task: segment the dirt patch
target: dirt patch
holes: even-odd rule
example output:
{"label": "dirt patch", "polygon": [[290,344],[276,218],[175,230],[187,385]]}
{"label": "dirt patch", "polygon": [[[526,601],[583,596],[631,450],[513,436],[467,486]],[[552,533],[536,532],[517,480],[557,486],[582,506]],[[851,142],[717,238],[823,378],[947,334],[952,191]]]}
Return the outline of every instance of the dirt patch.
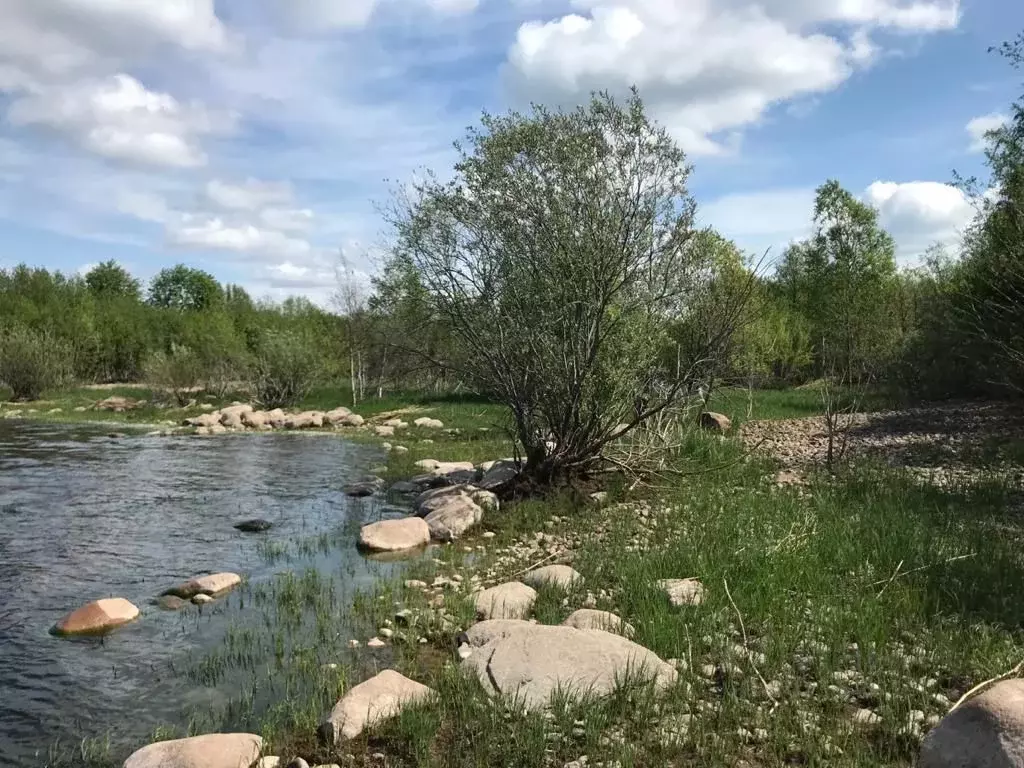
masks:
{"label": "dirt patch", "polygon": [[[873,413],[857,413],[843,420],[847,425],[845,459],[871,459],[895,467],[904,468],[938,485],[971,484],[988,479],[1002,480],[1018,488],[1024,488],[1024,408],[1018,403],[981,403],[969,402]],[[739,435],[748,448],[772,455],[782,463],[787,479],[805,470],[825,466],[828,448],[828,437],[824,416],[771,421],[754,421],[744,424]]]}

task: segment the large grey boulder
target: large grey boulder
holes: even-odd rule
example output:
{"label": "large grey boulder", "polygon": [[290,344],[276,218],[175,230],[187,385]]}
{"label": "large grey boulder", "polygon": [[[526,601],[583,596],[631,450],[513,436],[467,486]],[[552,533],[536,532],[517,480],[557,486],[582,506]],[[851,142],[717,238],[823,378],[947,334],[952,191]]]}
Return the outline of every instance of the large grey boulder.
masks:
{"label": "large grey boulder", "polygon": [[998,683],[983,693],[969,700],[944,718],[924,739],[918,768],[1024,768],[1024,679],[1012,679]]}
{"label": "large grey boulder", "polygon": [[509,582],[479,592],[474,595],[474,603],[478,617],[485,620],[492,619],[522,619],[529,615],[537,596],[536,591],[530,587],[519,582]]}
{"label": "large grey boulder", "polygon": [[401,519],[386,520],[365,526],[361,529],[359,537],[359,546],[372,551],[383,552],[407,550],[428,544],[431,538],[429,525],[422,519],[415,516]]}
{"label": "large grey boulder", "polygon": [[455,495],[446,498],[444,503],[431,512],[424,518],[430,530],[431,536],[435,541],[449,542],[459,538],[475,525],[479,524],[483,517],[483,509],[467,496],[463,495]]}
{"label": "large grey boulder", "polygon": [[407,705],[420,702],[435,694],[431,689],[392,670],[385,670],[369,680],[354,687],[336,704],[320,729],[321,739],[334,746],[343,740],[355,738],[367,728],[373,726],[386,719],[396,716]]}
{"label": "large grey boulder", "polygon": [[538,588],[549,585],[565,590],[569,590],[583,582],[583,576],[571,567],[566,565],[550,565],[531,570],[523,576],[523,582],[533,587]]}
{"label": "large grey boulder", "polygon": [[124,763],[124,768],[250,768],[259,758],[263,742],[259,735],[235,733],[231,734],[213,734],[152,744],[133,753]]}
{"label": "large grey boulder", "polygon": [[677,671],[649,650],[619,635],[599,630],[580,630],[572,627],[537,625],[526,622],[504,622],[493,632],[484,622],[471,628],[467,634],[472,650],[462,664],[477,676],[484,688],[492,695],[514,698],[527,708],[535,710],[547,706],[556,690],[578,696],[610,694],[623,680],[651,679],[659,690],[676,683]]}

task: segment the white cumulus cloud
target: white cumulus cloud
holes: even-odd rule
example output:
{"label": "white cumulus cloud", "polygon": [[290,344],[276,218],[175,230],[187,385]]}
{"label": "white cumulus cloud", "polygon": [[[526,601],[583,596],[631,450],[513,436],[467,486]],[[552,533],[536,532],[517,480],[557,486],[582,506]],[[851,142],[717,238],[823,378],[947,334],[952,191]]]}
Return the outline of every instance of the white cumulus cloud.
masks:
{"label": "white cumulus cloud", "polygon": [[865,191],[865,200],[879,210],[879,223],[895,238],[900,259],[911,260],[918,258],[935,242],[954,247],[959,243],[964,230],[974,217],[975,209],[962,191],[952,185],[930,181],[915,181],[899,183],[890,181],[875,181]]}
{"label": "white cumulus cloud", "polygon": [[877,48],[869,33],[878,28],[921,33],[955,28],[959,18],[958,0],[765,0],[760,3],[743,0],[573,0],[576,12],[553,19],[524,22],[509,53],[506,71],[509,86],[521,96],[563,103],[585,97],[590,91],[605,89],[619,92],[637,84],[655,113],[670,127],[688,152],[712,155],[727,150],[720,135],[760,121],[774,104],[833,90],[876,56]]}
{"label": "white cumulus cloud", "polygon": [[229,131],[233,122],[230,116],[214,114],[196,104],[182,104],[169,94],[151,91],[130,75],[119,74],[105,80],[52,87],[15,99],[8,110],[8,118],[12,124],[20,126],[41,126],[63,133],[84,148],[104,157],[149,164],[183,167],[203,166],[206,158],[197,140],[203,135]]}
{"label": "white cumulus cloud", "polygon": [[1008,123],[1010,117],[1001,113],[991,113],[973,119],[968,122],[965,128],[970,138],[969,151],[977,153],[985,151],[987,142],[987,134],[1002,127]]}

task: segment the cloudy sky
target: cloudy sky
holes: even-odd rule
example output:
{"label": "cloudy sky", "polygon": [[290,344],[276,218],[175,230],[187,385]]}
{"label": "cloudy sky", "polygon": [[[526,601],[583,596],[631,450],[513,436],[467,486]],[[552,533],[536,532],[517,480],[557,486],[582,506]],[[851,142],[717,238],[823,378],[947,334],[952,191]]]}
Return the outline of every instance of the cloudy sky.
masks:
{"label": "cloudy sky", "polygon": [[362,271],[373,271],[371,253],[384,235],[374,205],[385,201],[390,182],[400,183],[421,168],[451,167],[451,142],[486,109],[498,110],[534,101],[569,105],[600,88],[622,93],[635,82],[657,118],[670,128],[696,165],[692,183],[702,219],[753,252],[780,246],[806,233],[814,187],[832,176],[879,208],[907,263],[936,240],[953,242],[972,209],[949,183],[954,169],[969,175],[982,171],[981,138],[1020,92],[1020,77],[986,49],[1024,29],[1024,4],[1013,0],[28,0],[0,0],[0,267],[25,262],[71,271],[113,257],[143,278],[176,261],[198,266],[263,296],[303,293],[321,302],[333,289],[340,250]]}

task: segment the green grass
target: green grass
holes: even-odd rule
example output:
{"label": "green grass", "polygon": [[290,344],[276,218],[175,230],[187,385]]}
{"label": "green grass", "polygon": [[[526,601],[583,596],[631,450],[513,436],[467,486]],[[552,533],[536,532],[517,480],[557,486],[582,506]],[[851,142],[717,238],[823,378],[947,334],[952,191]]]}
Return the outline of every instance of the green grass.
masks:
{"label": "green grass", "polygon": [[[682,684],[660,700],[643,690],[626,691],[611,700],[567,703],[549,721],[488,700],[448,664],[419,674],[442,693],[437,704],[421,707],[383,728],[366,748],[384,750],[399,766],[541,766],[566,763],[586,754],[591,761],[617,761],[623,765],[733,766],[744,760],[753,765],[912,766],[924,727],[908,728],[908,717],[938,717],[972,685],[1007,670],[1024,657],[1024,598],[1016,587],[1024,575],[1020,528],[1007,510],[1009,490],[998,486],[950,492],[924,486],[891,471],[863,465],[838,479],[817,478],[809,493],[778,489],[768,481],[768,466],[746,461],[724,473],[690,477],[672,488],[648,495],[646,521],[637,502],[601,513],[572,507],[560,497],[547,510],[559,520],[549,528],[539,517],[543,505],[532,501],[511,511],[495,526],[501,543],[538,529],[577,540],[575,566],[586,578],[588,591],[602,595],[597,606],[618,612],[637,629],[636,640],[663,657],[683,660]],[[699,576],[707,586],[707,599],[700,607],[673,608],[654,586],[657,579]],[[534,612],[542,623],[556,623],[581,604],[583,593],[564,596],[543,589]],[[849,716],[857,708],[871,708],[882,720],[873,727],[854,726]],[[687,719],[687,733],[669,738],[666,727]],[[771,684],[775,702],[766,694],[761,675]],[[523,562],[504,567],[512,574]]]}

